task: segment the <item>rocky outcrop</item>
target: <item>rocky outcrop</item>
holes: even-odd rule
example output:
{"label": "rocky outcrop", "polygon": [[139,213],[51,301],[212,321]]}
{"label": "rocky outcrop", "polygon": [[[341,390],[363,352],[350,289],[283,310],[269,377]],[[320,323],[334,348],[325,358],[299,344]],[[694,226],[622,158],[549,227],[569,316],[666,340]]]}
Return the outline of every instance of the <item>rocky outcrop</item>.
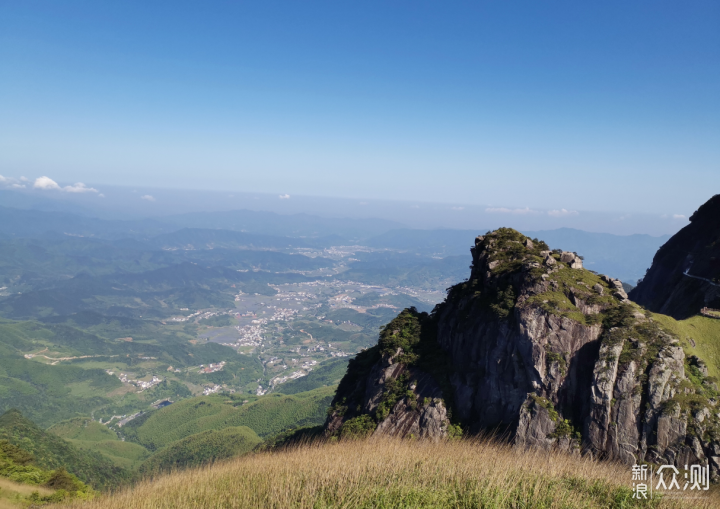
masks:
{"label": "rocky outcrop", "polygon": [[682,319],[698,314],[702,307],[720,308],[720,218],[720,195],[715,195],[690,217],[690,223],[671,238],[658,251],[649,270],[630,293],[630,299],[650,310]]}
{"label": "rocky outcrop", "polygon": [[354,433],[361,421],[367,425],[364,432],[390,435],[440,438],[463,431],[470,434],[493,430],[513,441],[519,447],[537,447],[590,454],[631,463],[642,461],[668,462],[681,466],[720,456],[720,414],[717,387],[700,358],[686,358],[678,340],[641,308],[628,300],[620,281],[582,269],[582,260],[573,253],[551,250],[541,240],[529,239],[512,230],[502,229],[477,238],[472,251],[473,262],[469,279],[449,289],[447,299],[430,314],[406,310],[382,330],[378,345],[365,351],[352,361],[337,393],[327,425],[328,434]]}
{"label": "rocky outcrop", "polygon": [[[378,345],[362,352],[350,362],[347,375],[341,381],[326,426],[327,433],[340,435],[373,433],[394,436],[438,439],[452,434],[456,428],[451,423],[446,402],[453,397],[442,390],[437,380],[448,382],[441,369],[445,366],[445,356],[434,340],[435,330],[433,320],[425,313],[419,313],[414,310],[406,310],[383,328]],[[367,423],[359,432],[357,424],[361,422]],[[373,416],[372,424],[367,420],[367,416]]]}

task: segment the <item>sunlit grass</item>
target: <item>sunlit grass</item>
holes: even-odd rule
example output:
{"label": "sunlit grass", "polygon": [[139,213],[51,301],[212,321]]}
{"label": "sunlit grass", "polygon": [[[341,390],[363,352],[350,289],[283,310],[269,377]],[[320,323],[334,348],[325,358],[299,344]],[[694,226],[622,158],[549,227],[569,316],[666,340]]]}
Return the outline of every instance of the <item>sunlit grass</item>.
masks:
{"label": "sunlit grass", "polygon": [[679,321],[664,315],[653,313],[653,319],[657,321],[663,326],[671,331],[679,337],[684,350],[687,355],[696,355],[707,363],[710,376],[720,377],[720,320],[698,315]]}
{"label": "sunlit grass", "polygon": [[704,500],[684,501],[655,499],[638,505],[632,497],[631,471],[628,466],[554,453],[518,450],[506,445],[484,440],[465,440],[433,443],[404,440],[372,439],[365,441],[308,444],[282,451],[259,453],[207,467],[175,473],[142,482],[133,488],[86,503],[77,503],[71,507],[88,509],[232,508],[416,508],[452,507],[457,508],[534,508],[719,507],[720,501],[716,494],[707,492]]}
{"label": "sunlit grass", "polygon": [[17,483],[5,478],[0,477],[0,509],[23,507],[27,507],[27,502],[26,497],[30,496],[33,492],[37,492],[42,496],[53,494],[53,490],[42,487]]}

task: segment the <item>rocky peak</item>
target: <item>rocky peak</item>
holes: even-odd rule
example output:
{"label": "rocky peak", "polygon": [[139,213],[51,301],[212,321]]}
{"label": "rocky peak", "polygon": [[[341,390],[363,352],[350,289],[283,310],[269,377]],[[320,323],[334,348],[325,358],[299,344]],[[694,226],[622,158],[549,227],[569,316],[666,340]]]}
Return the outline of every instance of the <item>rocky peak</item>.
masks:
{"label": "rocky peak", "polygon": [[700,359],[686,359],[677,338],[653,320],[652,315],[628,300],[620,281],[585,270],[578,254],[551,249],[542,241],[528,238],[514,230],[503,228],[475,238],[470,278],[450,288],[446,300],[428,314],[406,309],[381,331],[378,345],[357,355],[340,385],[327,424],[328,434],[370,433],[437,438],[460,432],[473,433],[498,429],[510,436],[516,445],[581,451],[626,461],[661,461],[687,464],[719,456],[720,416],[716,407],[717,389]]}
{"label": "rocky peak", "polygon": [[633,301],[655,312],[666,314],[678,319],[683,319],[697,314],[702,307],[720,308],[720,195],[715,195],[698,209],[690,218],[690,223],[673,236],[656,253],[652,265],[645,276],[631,292],[630,297]]}

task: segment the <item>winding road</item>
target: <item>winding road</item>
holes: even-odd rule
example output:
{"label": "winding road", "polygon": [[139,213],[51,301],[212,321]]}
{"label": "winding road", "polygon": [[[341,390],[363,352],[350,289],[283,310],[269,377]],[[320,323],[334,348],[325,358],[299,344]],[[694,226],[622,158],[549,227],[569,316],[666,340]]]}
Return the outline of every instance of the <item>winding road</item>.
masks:
{"label": "winding road", "polygon": [[701,280],[706,282],[714,286],[719,287],[720,287],[720,284],[714,283],[712,280],[705,278],[697,276],[691,275],[689,273],[690,268],[689,268],[682,274],[688,277]]}

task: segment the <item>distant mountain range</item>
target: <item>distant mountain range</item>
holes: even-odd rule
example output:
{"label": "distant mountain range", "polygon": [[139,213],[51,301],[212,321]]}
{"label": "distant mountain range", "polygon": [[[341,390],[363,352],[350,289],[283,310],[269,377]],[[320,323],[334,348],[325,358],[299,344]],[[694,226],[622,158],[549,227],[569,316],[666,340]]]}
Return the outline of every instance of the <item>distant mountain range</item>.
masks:
{"label": "distant mountain range", "polygon": [[[152,219],[113,221],[65,212],[53,212],[0,207],[0,240],[27,238],[55,240],[71,237],[83,237],[108,240],[134,239],[141,242],[133,247],[145,249],[204,249],[211,248],[284,249],[295,247],[322,248],[340,245],[362,245],[375,248],[397,250],[433,257],[468,256],[472,240],[484,230],[422,230],[403,228],[401,224],[381,219],[334,219],[304,214],[287,215],[243,210],[229,212],[195,213]],[[611,275],[633,285],[644,275],[656,251],[670,236],[656,237],[645,235],[623,236],[562,228],[555,230],[522,232],[529,236],[543,238],[552,246],[560,245],[583,256],[587,267],[597,272]],[[132,245],[125,240],[124,247]]]}

